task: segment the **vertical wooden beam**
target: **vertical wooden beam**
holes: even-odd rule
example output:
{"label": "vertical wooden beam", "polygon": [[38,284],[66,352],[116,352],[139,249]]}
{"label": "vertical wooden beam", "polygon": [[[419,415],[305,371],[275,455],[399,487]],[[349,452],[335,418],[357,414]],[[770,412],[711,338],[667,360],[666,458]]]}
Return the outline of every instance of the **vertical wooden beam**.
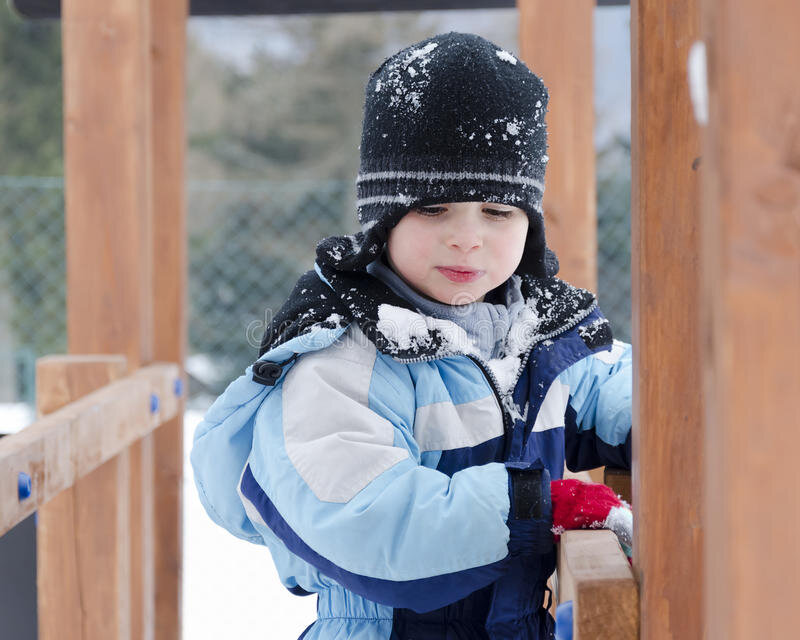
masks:
{"label": "vertical wooden beam", "polygon": [[633,450],[634,562],[641,586],[641,640],[689,640],[702,637],[702,534],[703,454],[701,372],[702,355],[699,340],[699,194],[700,138],[688,91],[687,68],[688,49],[699,33],[699,13],[695,0],[666,3],[660,0],[635,0],[631,5],[632,119],[632,292],[634,364]]}
{"label": "vertical wooden beam", "polygon": [[596,291],[597,275],[596,189],[594,135],[593,19],[595,0],[573,0],[555,3],[545,0],[517,0],[519,15],[519,36],[520,56],[529,68],[542,78],[549,91],[547,120],[549,145],[544,210],[548,243],[558,255],[560,263],[559,277],[581,287]]}
{"label": "vertical wooden beam", "polygon": [[[130,639],[130,566],[128,493],[129,457],[126,451],[77,481],[73,487],[63,490],[39,509],[37,532],[37,570],[38,632],[40,640]],[[51,356],[37,360],[37,408],[39,416],[48,414],[104,385],[126,375],[127,364],[123,356]]]}
{"label": "vertical wooden beam", "polygon": [[[62,5],[62,43],[63,49],[67,299],[67,332],[69,353],[123,353],[132,370],[153,360],[153,244],[152,223],[151,44],[150,3],[133,0],[63,0]],[[153,502],[152,487],[153,449],[150,436],[130,448],[130,524],[131,635],[136,639],[153,637]]]}
{"label": "vertical wooden beam", "polygon": [[151,256],[150,105],[148,61],[149,23],[148,4],[132,0],[65,0],[62,4],[64,111],[65,191],[68,349],[72,353],[122,352],[132,370],[152,360]]}
{"label": "vertical wooden beam", "polygon": [[706,624],[708,639],[796,638],[800,627],[800,545],[796,542],[800,515],[800,476],[797,470],[797,452],[800,447],[798,395],[800,388],[800,105],[800,86],[794,61],[800,60],[800,5],[794,0],[729,0],[725,2],[703,1],[703,31],[708,53],[709,119],[703,146],[704,167],[701,270],[703,275],[703,350],[707,451],[705,516]]}
{"label": "vertical wooden beam", "polygon": [[[548,245],[554,249],[560,261],[559,277],[575,285],[597,291],[597,250],[596,183],[594,137],[594,54],[593,22],[594,0],[573,0],[555,3],[544,0],[517,0],[519,15],[519,38],[520,56],[529,68],[542,78],[549,91],[547,120],[549,160],[545,177],[544,213]],[[589,471],[593,482],[603,482],[603,473],[601,468]]]}
{"label": "vertical wooden beam", "polygon": [[[187,281],[187,241],[184,181],[184,120],[186,20],[188,13],[188,0],[165,2],[150,0],[152,28],[153,117],[154,225],[154,358],[181,364],[185,361],[187,334],[186,299]],[[180,640],[182,624],[182,490],[183,468],[183,422],[181,409],[179,417],[162,426],[154,432],[155,446],[154,484],[157,488],[155,495],[155,611],[155,640]]]}

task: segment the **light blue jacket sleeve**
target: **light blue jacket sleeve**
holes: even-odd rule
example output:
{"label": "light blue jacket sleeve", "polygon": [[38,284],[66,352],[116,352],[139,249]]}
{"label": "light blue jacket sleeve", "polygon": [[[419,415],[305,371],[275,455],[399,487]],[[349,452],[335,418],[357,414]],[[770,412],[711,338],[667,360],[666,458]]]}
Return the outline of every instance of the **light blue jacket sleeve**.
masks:
{"label": "light blue jacket sleeve", "polygon": [[569,387],[569,398],[565,419],[565,447],[567,467],[573,471],[589,469],[604,465],[629,469],[631,464],[632,369],[632,348],[630,344],[615,339],[611,350],[599,351],[575,363],[559,375],[559,381]]}

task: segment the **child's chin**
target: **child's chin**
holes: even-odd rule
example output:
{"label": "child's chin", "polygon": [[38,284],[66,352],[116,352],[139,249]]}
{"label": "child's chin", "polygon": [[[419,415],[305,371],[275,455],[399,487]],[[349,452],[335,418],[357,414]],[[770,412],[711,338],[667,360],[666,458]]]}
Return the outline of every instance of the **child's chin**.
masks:
{"label": "child's chin", "polygon": [[485,293],[482,288],[465,287],[462,283],[461,285],[455,285],[450,291],[434,297],[439,301],[452,306],[459,306],[473,303],[481,299]]}

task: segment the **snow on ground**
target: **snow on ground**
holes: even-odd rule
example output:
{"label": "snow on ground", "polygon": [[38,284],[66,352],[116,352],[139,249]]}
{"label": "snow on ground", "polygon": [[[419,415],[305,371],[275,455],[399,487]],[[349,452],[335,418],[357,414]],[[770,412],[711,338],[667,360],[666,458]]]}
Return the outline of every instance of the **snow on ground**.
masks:
{"label": "snow on ground", "polygon": [[[217,640],[231,638],[267,640],[296,640],[302,632],[316,617],[316,596],[301,597],[290,594],[280,582],[268,549],[239,539],[217,525],[209,518],[199,501],[193,479],[189,457],[194,429],[202,418],[204,411],[188,410],[184,417],[184,481],[183,640]],[[16,433],[36,419],[33,410],[24,403],[0,404],[0,433]]]}
{"label": "snow on ground", "polygon": [[200,503],[195,489],[189,457],[194,429],[202,418],[204,412],[188,410],[184,418],[184,591],[183,600],[184,640],[217,640],[223,638],[241,638],[265,640],[296,640],[302,632],[316,617],[316,596],[301,597],[290,594],[280,582],[268,549],[236,538],[211,520]]}
{"label": "snow on ground", "polygon": [[22,402],[16,403],[0,403],[0,434],[11,434],[17,432],[35,420],[35,413],[32,407],[26,403]]}

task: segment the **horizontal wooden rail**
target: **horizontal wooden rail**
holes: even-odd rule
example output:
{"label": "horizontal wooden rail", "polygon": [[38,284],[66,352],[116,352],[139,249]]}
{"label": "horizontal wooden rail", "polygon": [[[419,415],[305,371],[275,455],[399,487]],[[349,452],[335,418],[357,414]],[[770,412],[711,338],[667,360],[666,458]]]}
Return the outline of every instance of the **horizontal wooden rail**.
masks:
{"label": "horizontal wooden rail", "polygon": [[[138,370],[129,376],[109,384],[38,420],[18,433],[0,439],[0,537],[61,491],[73,485],[77,479],[89,473],[165,422],[177,416],[181,386],[179,366],[171,363],[155,363]],[[17,487],[21,477],[30,483],[29,495],[23,499]]]}
{"label": "horizontal wooden rail", "polygon": [[570,530],[563,533],[559,547],[558,570],[558,602],[573,601],[573,640],[634,640],[638,638],[639,616],[639,602],[638,587],[629,563],[614,533],[608,530]]}

